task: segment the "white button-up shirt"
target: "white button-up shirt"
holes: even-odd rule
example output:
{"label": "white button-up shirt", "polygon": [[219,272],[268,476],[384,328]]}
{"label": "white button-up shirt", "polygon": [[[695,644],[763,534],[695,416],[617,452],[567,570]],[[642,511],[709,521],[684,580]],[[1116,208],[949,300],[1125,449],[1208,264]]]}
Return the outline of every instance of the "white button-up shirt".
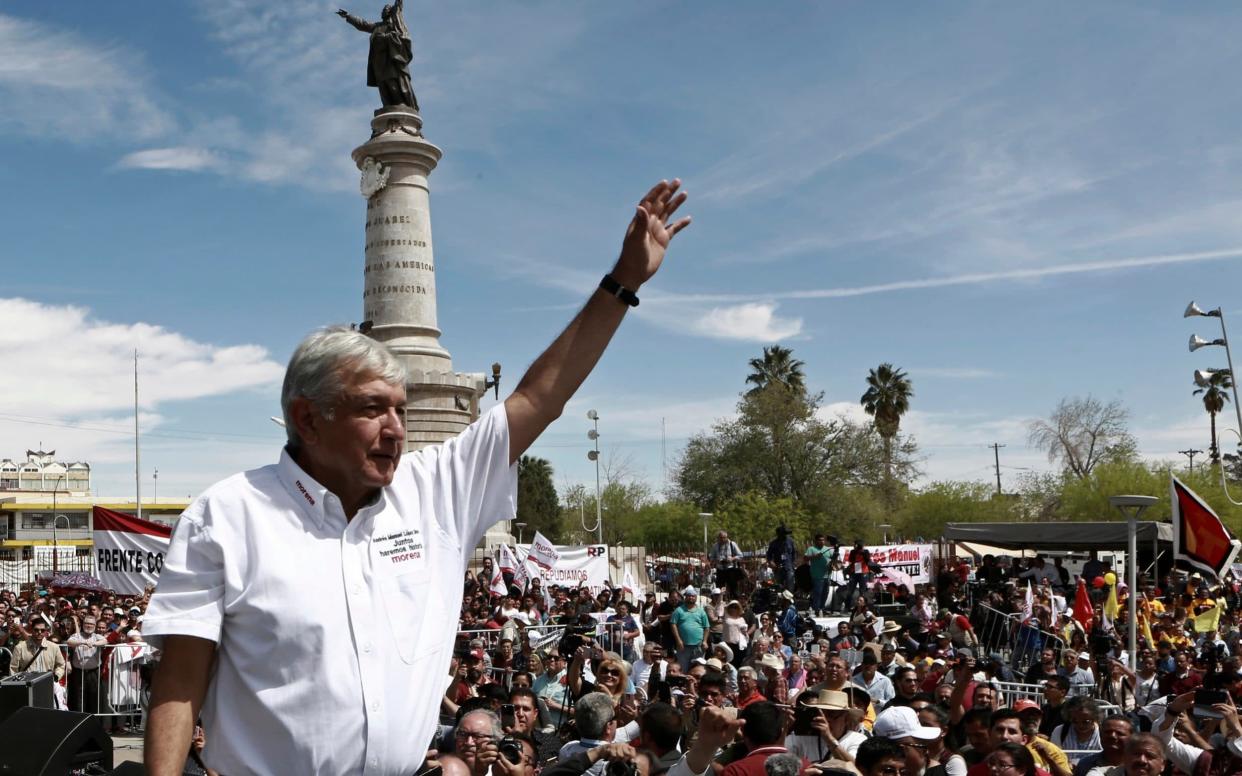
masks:
{"label": "white button-up shirt", "polygon": [[500,404],[455,439],[404,457],[391,485],[347,522],[338,498],[313,480],[284,452],[279,463],[233,476],[211,487],[189,506],[175,528],[158,585],[144,618],[144,637],[157,644],[160,636],[177,634],[205,638],[218,643],[217,663],[202,712],[208,739],[203,759],[212,768],[225,774],[411,774],[418,769],[435,730],[457,626],[466,561],[490,524],[515,517],[516,466],[510,466],[507,415]]}

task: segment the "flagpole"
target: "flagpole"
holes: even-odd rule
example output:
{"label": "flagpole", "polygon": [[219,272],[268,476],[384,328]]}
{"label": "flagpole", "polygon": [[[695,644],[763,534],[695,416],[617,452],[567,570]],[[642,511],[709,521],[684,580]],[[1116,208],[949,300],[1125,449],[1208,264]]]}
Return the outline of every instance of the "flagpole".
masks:
{"label": "flagpole", "polygon": [[138,350],[134,349],[134,443],[135,465],[136,505],[137,518],[142,519],[141,482],[140,469],[139,417],[138,388]]}

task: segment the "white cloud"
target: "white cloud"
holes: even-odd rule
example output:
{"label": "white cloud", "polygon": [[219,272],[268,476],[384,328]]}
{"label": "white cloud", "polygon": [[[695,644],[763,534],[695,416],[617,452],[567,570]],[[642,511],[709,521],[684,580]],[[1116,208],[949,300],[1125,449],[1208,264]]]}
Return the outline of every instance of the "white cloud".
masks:
{"label": "white cloud", "polygon": [[919,377],[925,377],[945,379],[986,379],[1000,377],[1001,375],[993,370],[984,368],[966,367],[911,367],[905,370],[909,374]]}
{"label": "white cloud", "polygon": [[218,155],[206,149],[182,146],[178,147],[154,148],[128,154],[118,161],[117,166],[124,169],[139,169],[193,171],[201,171],[221,166],[221,160]]}
{"label": "white cloud", "polygon": [[52,135],[76,142],[105,138],[146,139],[164,135],[175,125],[173,119],[158,103],[141,58],[132,52],[86,40],[61,25],[56,27],[0,14],[0,105],[0,127],[8,126],[26,134]]}
{"label": "white cloud", "polygon": [[775,315],[776,303],[747,303],[731,306],[713,308],[694,322],[693,331],[713,338],[761,342],[775,342],[799,335],[802,331],[802,318],[782,318]]}
{"label": "white cloud", "polygon": [[5,413],[54,418],[97,417],[102,413],[130,408],[133,400],[133,351],[139,350],[140,406],[150,411],[167,402],[200,398],[273,385],[280,380],[283,370],[262,347],[253,345],[219,346],[194,341],[178,333],[144,323],[120,324],[93,319],[84,307],[52,306],[17,298],[0,299],[0,355],[7,367],[0,372],[0,395],[5,396]]}

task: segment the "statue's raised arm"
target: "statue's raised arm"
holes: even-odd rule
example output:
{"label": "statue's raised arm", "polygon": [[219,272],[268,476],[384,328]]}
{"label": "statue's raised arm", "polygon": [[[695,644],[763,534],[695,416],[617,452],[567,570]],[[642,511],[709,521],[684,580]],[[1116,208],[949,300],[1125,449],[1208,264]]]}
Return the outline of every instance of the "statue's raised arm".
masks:
{"label": "statue's raised arm", "polygon": [[340,8],[336,13],[357,29],[370,34],[370,46],[368,60],[367,85],[379,89],[382,105],[386,107],[403,106],[418,110],[417,102],[412,88],[408,66],[412,59],[412,42],[403,17],[403,0],[394,0],[394,4],[384,6],[379,22],[371,23]]}

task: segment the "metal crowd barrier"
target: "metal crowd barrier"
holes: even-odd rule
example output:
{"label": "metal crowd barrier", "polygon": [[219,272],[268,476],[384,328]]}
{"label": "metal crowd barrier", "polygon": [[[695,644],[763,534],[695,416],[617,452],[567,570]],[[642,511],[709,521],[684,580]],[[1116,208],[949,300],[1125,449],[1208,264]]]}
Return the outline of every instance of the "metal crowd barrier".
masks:
{"label": "metal crowd barrier", "polygon": [[1059,664],[1061,654],[1065,647],[1063,640],[1055,634],[1020,623],[1017,614],[1007,614],[980,602],[973,609],[972,622],[984,653],[999,652],[1015,671],[1025,672],[1039,657],[1044,648],[1053,648]]}
{"label": "metal crowd barrier", "polygon": [[[52,688],[57,707],[110,718],[115,725],[137,729],[144,728],[149,699],[150,672],[146,667],[155,662],[156,652],[152,646],[144,642],[127,642],[119,644],[90,647],[56,645],[65,660],[65,675]],[[22,667],[10,665],[10,672]],[[95,667],[82,668],[83,664]]]}

